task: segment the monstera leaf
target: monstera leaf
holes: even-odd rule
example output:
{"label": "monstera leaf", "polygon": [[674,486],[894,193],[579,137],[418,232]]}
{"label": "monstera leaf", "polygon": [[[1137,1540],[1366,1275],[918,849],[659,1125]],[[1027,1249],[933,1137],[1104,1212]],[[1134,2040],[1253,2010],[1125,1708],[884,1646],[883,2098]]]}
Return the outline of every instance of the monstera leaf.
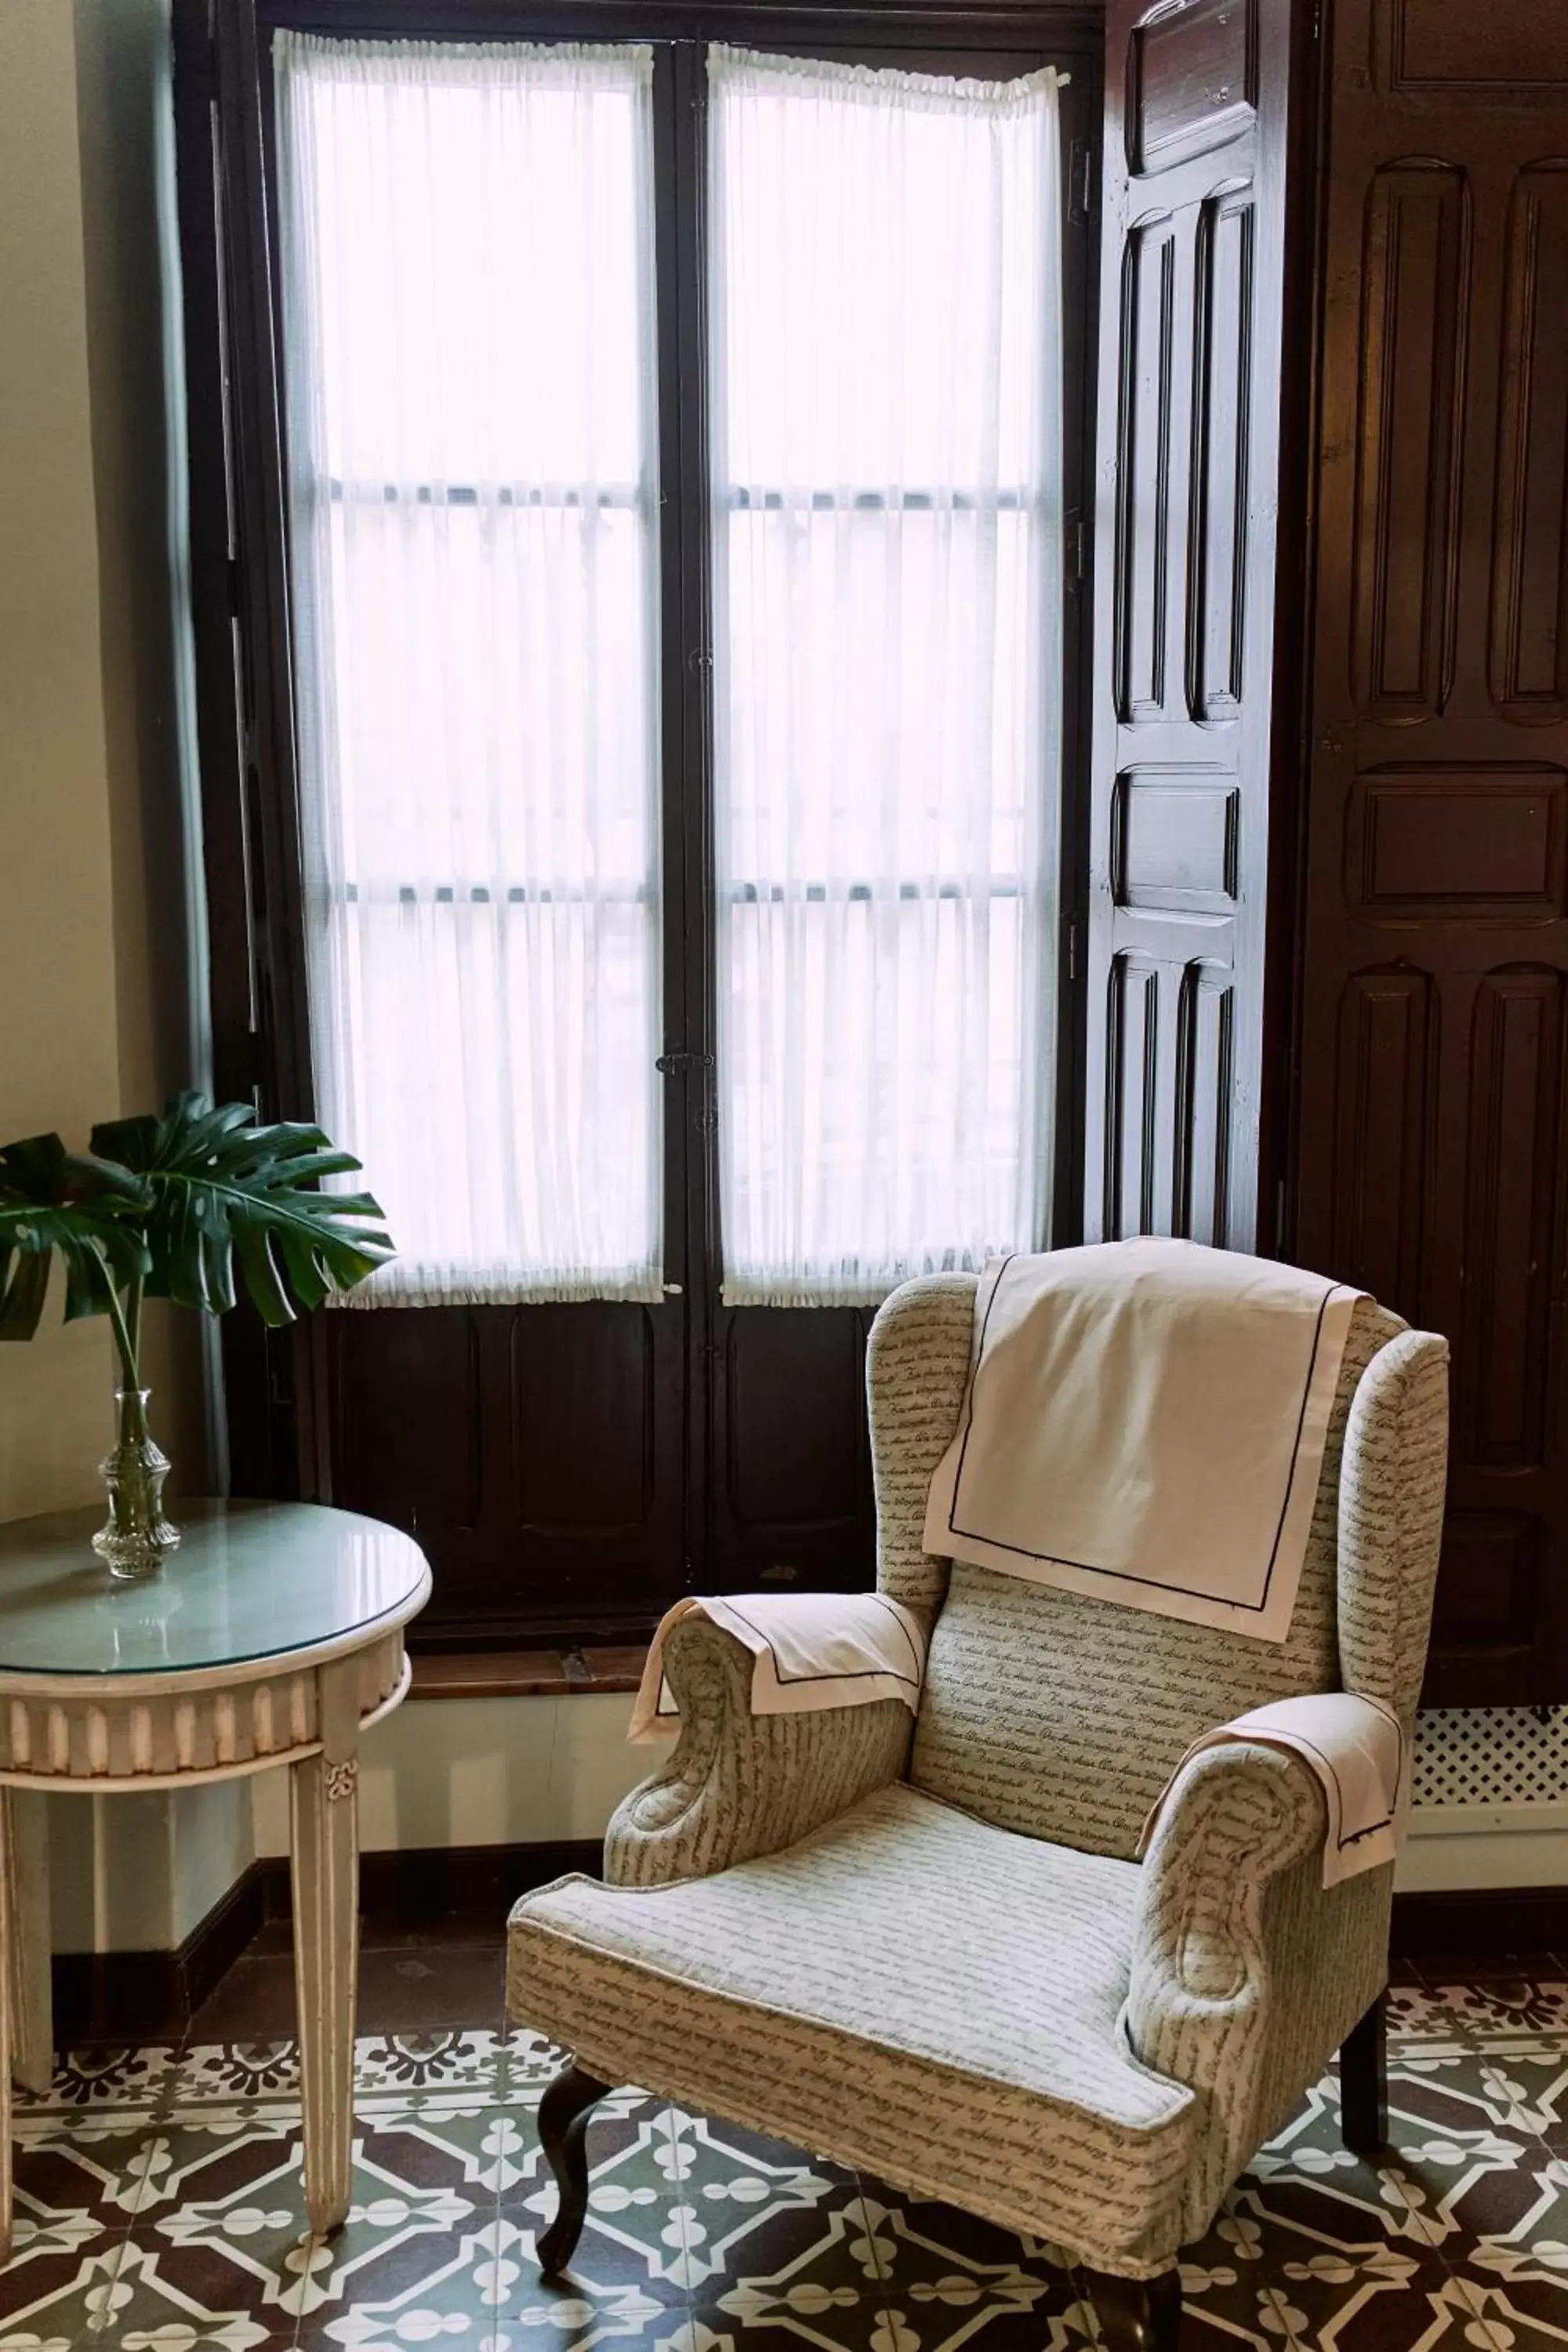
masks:
{"label": "monstera leaf", "polygon": [[249,1106],[231,1104],[216,1108],[205,1095],[189,1091],[173,1097],[162,1114],[100,1124],[91,1132],[94,1160],[117,1164],[145,1189],[146,1290],[185,1306],[220,1314],[236,1303],[233,1261],[237,1255],[247,1289],[266,1322],[276,1327],[293,1319],[294,1303],[313,1309],[334,1289],[348,1289],[395,1255],[378,1204],[369,1194],[318,1190],[320,1179],[357,1171],[361,1162],[333,1147],[320,1127],[296,1122],[257,1127]]}
{"label": "monstera leaf", "polygon": [[67,1318],[106,1311],[110,1281],[123,1286],[146,1271],[148,1259],[140,1221],[150,1204],[147,1185],[126,1169],[68,1153],[58,1134],[46,1134],[17,1141],[0,1150],[0,1339],[28,1340],[36,1330],[45,1303],[52,1255],[58,1250],[67,1272]]}

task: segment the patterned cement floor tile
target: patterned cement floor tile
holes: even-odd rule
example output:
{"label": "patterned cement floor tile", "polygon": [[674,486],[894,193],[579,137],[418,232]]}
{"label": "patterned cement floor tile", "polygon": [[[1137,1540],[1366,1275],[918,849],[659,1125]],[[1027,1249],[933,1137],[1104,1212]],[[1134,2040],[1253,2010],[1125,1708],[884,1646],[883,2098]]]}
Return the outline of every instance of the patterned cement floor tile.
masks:
{"label": "patterned cement floor tile", "polygon": [[73,2343],[87,2332],[113,2273],[121,2245],[145,2192],[145,2173],[153,2112],[146,2105],[61,2111],[36,2104],[20,2109],[13,2147],[16,2208],[12,2260],[0,2275],[0,2346],[30,2346],[33,2338]]}
{"label": "patterned cement floor tile", "polygon": [[1449,2324],[1443,2342],[1444,2352],[1465,2352],[1465,2347],[1476,2347],[1476,2352],[1562,2352],[1568,2340],[1568,2301],[1559,2285],[1549,2306],[1531,2300],[1527,2291],[1513,2284],[1490,2284],[1466,2273],[1451,2276],[1440,2298]]}
{"label": "patterned cement floor tile", "polygon": [[[355,2045],[356,2094],[461,2086],[485,2100],[500,2096],[503,2079],[504,2036],[490,2029],[445,2029],[361,2037]],[[237,2098],[296,2098],[299,2095],[298,2045],[291,2040],[247,2043],[193,2044],[183,2052],[168,2074],[165,2096],[173,2106]],[[559,2061],[558,2053],[543,2079]]]}
{"label": "patterned cement floor tile", "polygon": [[1476,2095],[1487,2102],[1491,2119],[1499,2130],[1532,2134],[1568,2150],[1568,2031],[1540,2036],[1476,2037],[1470,2061],[1476,2071]]}
{"label": "patterned cement floor tile", "polygon": [[831,2291],[783,2280],[773,2289],[747,2284],[731,2288],[716,2304],[692,2305],[667,2340],[697,2352],[920,2352],[920,2337],[898,2331],[895,2317],[872,2298],[846,2286]]}
{"label": "patterned cement floor tile", "polygon": [[458,2029],[361,2038],[356,2047],[356,2088],[362,2093],[439,2090],[469,2092],[493,2102],[503,2095],[507,2047],[502,2033],[492,2030]]}
{"label": "patterned cement floor tile", "polygon": [[168,2105],[177,2111],[205,2103],[230,2104],[239,2101],[299,2100],[298,2052],[293,2040],[245,2042],[192,2044],[181,2053],[169,2080]]}
{"label": "patterned cement floor tile", "polygon": [[39,2095],[20,2095],[19,2106],[78,2112],[103,2106],[121,2107],[154,2104],[168,2092],[179,2056],[176,2044],[162,2042],[135,2047],[102,2046],[70,2052],[58,2063],[48,2091]]}
{"label": "patterned cement floor tile", "polygon": [[1426,1985],[1401,1983],[1390,1987],[1387,1997],[1387,2019],[1390,2036],[1401,2040],[1450,2039],[1461,2035],[1465,2030],[1460,2011],[1446,1995]]}
{"label": "patterned cement floor tile", "polygon": [[207,2273],[187,2267],[182,2283],[162,2264],[160,2252],[128,2240],[92,2324],[74,2352],[96,2352],[100,2346],[119,2352],[195,2352],[198,2347],[223,2352],[281,2352],[293,2342],[295,2320],[253,2305],[243,2294],[237,2300],[223,2292],[226,2282],[216,2267]]}
{"label": "patterned cement floor tile", "polygon": [[[591,2179],[587,2218],[565,2284],[595,2306],[636,2288],[648,2300],[651,2314],[683,2308],[689,2298],[682,2270],[687,2232],[677,2208],[677,2174],[669,2118],[664,2104],[638,2091],[619,2091],[605,2098],[595,2111],[590,2139]],[[508,2125],[521,2135],[521,2149],[507,2158],[520,2176],[500,2193],[500,2212],[526,2252],[525,2299],[535,2308],[532,2248],[556,2210],[557,2191],[538,2144],[534,2116],[526,2109],[510,2105],[504,2112]]]}
{"label": "patterned cement floor tile", "polygon": [[1083,2283],[1050,2242],[1016,2234],[940,2202],[907,2197],[879,2182],[862,2183],[870,2252],[875,2261],[886,2317],[887,2352],[952,2352],[972,2344],[996,2352],[1034,2346],[1087,2344],[1092,2337],[1092,2319],[1083,2300]]}
{"label": "patterned cement floor tile", "polygon": [[696,2306],[716,2299],[727,2285],[784,2278],[812,2294],[852,2291],[858,2300],[876,2287],[879,2273],[859,2185],[852,2172],[764,2136],[673,2105],[668,2111],[669,2136],[668,2210],[679,2245],[668,2272]]}
{"label": "patterned cement floor tile", "polygon": [[[301,2315],[298,2343],[311,2352],[330,2352],[330,2348],[431,2343],[475,2347],[487,2344],[495,2333],[503,2303],[521,2281],[528,2247],[518,2248],[515,2232],[500,2220],[494,2205],[451,2213],[446,2226],[436,2233],[397,2231],[390,2196],[381,2217],[357,2210],[331,2251],[318,2247],[309,2306]],[[434,2218],[426,2206],[420,2219]]]}
{"label": "patterned cement floor tile", "polygon": [[[17,2222],[14,2259],[0,2276],[0,2352],[592,2352],[599,2345],[668,2352],[1087,2352],[1100,2336],[1085,2283],[1047,2240],[1024,2237],[635,2089],[617,2090],[595,2111],[589,2218],[568,2278],[541,2282],[534,2250],[556,2199],[537,2140],[537,2101],[561,2054],[540,2036],[486,2028],[364,2037],[358,2047],[353,2202],[346,2229],[326,2244],[310,2239],[303,2217],[296,2053],[289,2042],[78,2053],[16,2116]],[[1390,2146],[1371,2162],[1342,2148],[1334,2076],[1326,2076],[1237,2185],[1208,2236],[1185,2252],[1186,2352],[1568,2352],[1568,2028],[1558,1988],[1533,1977],[1520,1993],[1498,1982],[1405,1989],[1407,2022],[1390,2052]]]}
{"label": "patterned cement floor tile", "polygon": [[1568,1982],[1531,1977],[1489,1977],[1471,1982],[1432,1982],[1432,1994],[1454,2014],[1463,2031],[1489,2036],[1502,2031],[1523,2035],[1548,2032],[1568,2035]]}
{"label": "patterned cement floor tile", "polygon": [[596,2345],[636,2344],[641,2352],[675,2333],[689,2311],[685,2299],[659,2286],[626,2280],[615,2284],[605,2279],[591,2255],[574,2263],[570,2276],[557,2281],[542,2281],[532,2260],[532,2233],[521,2232],[505,2245],[504,2254],[517,2263],[517,2276],[503,2291],[492,2325],[497,2352],[514,2352],[543,2343],[583,2352]]}
{"label": "patterned cement floor tile", "polygon": [[18,2212],[14,2256],[0,2278],[0,2352],[58,2352],[58,2348],[101,2341],[114,2275],[123,2247],[123,2237],[103,2235],[73,2245],[63,2233],[58,2242],[31,2234],[26,2215]]}
{"label": "patterned cement floor tile", "polygon": [[413,2294],[447,2316],[493,2305],[496,2209],[512,2128],[505,2113],[452,2091],[427,2089],[386,2101],[364,2099],[356,2118],[352,2208],[345,2228],[326,2243],[308,2238],[303,2210],[298,2110],[289,2104],[194,2106],[162,2128],[157,2205],[144,2204],[132,2228],[132,2243],[146,2262],[148,2284],[212,2309],[247,2308],[274,2330],[308,2319],[326,2322],[362,2304],[395,2312]]}
{"label": "patterned cement floor tile", "polygon": [[510,2101],[535,2107],[546,2085],[565,2061],[565,2051],[546,2037],[525,2027],[510,2027],[500,2038],[500,2065],[504,2095]]}

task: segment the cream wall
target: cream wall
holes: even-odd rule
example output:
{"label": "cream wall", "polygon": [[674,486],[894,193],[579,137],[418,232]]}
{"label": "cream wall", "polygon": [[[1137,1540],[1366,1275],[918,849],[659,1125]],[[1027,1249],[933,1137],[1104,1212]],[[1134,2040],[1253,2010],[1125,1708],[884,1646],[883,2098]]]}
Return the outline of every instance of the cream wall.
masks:
{"label": "cream wall", "polygon": [[[161,0],[5,0],[0,10],[0,781],[4,814],[0,901],[0,1139],[52,1128],[82,1143],[94,1119],[153,1108],[168,1087],[188,1081],[194,1057],[171,568],[164,383],[165,322],[160,293],[157,112],[166,55],[166,12]],[[107,1327],[99,1320],[65,1329],[53,1311],[30,1346],[0,1348],[0,1515],[12,1517],[96,1497],[94,1467],[110,1432],[111,1365]],[[188,1327],[175,1347],[153,1313],[158,1425],[187,1486],[204,1481],[199,1353]]]}
{"label": "cream wall", "polygon": [[[626,1695],[587,1694],[561,1697],[413,1700],[366,1736],[360,1764],[361,1840],[366,1850],[525,1843],[597,1839],[620,1797],[662,1760],[660,1752],[625,1741],[632,1700]],[[281,1774],[262,1774],[252,1782],[256,1851],[265,1855],[288,1851],[288,1795]]]}
{"label": "cream wall", "polygon": [[[100,661],[100,583],[88,368],[85,279],[72,10],[58,0],[5,0],[0,10],[0,790],[4,795],[0,903],[0,1139],[55,1128],[78,1137],[121,1103],[113,877]],[[110,1428],[110,1356],[106,1328],[97,1321],[63,1329],[55,1312],[30,1347],[0,1347],[0,1512],[8,1517],[87,1500]]]}
{"label": "cream wall", "polygon": [[[87,352],[99,571],[100,655],[112,903],[118,1071],[123,1109],[153,1109],[176,1087],[198,1082],[206,1065],[205,934],[198,873],[200,827],[188,631],[184,619],[185,509],[182,332],[174,190],[168,0],[73,0]],[[159,1437],[175,1464],[171,1492],[199,1492],[206,1483],[204,1326],[155,1302],[147,1312],[146,1351]]]}
{"label": "cream wall", "polygon": [[[0,1141],[52,1128],[82,1143],[94,1119],[149,1108],[192,1071],[194,1052],[179,737],[180,665],[172,591],[166,366],[170,338],[159,264],[165,214],[166,6],[155,0],[0,0]],[[55,1942],[63,1949],[174,1944],[250,1857],[248,1791],[218,1789],[179,1798],[50,1801]],[[97,1465],[111,1433],[112,1352],[101,1320],[62,1327],[56,1297],[34,1342],[0,1348],[0,1517],[98,1500]],[[195,1331],[153,1317],[149,1333],[156,1426],[187,1490],[205,1483],[201,1353]]]}

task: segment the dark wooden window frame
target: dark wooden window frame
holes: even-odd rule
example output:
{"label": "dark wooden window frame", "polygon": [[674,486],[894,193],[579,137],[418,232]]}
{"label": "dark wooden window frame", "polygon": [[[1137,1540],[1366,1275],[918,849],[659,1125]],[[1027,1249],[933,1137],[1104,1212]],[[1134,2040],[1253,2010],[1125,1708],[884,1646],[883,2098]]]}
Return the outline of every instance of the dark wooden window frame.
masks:
{"label": "dark wooden window frame", "polygon": [[[1064,666],[1054,1238],[1080,1237],[1084,1053],[1081,980],[1091,629],[1086,552],[1091,538],[1102,9],[1072,0],[999,6],[921,0],[892,7],[539,0],[174,0],[175,94],[189,423],[191,542],[215,1079],[221,1097],[255,1098],[263,1116],[309,1117],[312,1096],[305,985],[289,628],[280,370],[271,260],[276,252],[270,38],[279,26],[349,37],[647,39],[656,46],[655,122],[659,389],[662,845],[668,906],[664,943],[667,1254],[681,1307],[661,1323],[656,1379],[679,1397],[679,1563],[655,1593],[605,1578],[592,1597],[548,1603],[527,1570],[490,1579],[482,1601],[442,1611],[440,1559],[426,1643],[636,1638],[679,1589],[710,1589],[766,1575],[731,1536],[715,1498],[733,1404],[719,1275],[704,317],[704,43],[715,40],[952,72],[1000,58],[1018,71],[1048,58],[1071,73],[1063,110],[1067,599]],[[343,1499],[331,1456],[332,1341],[322,1316],[270,1336],[243,1309],[224,1327],[230,1479],[235,1492]],[[873,1569],[868,1483],[862,1475],[854,1521],[804,1547],[802,1581],[858,1584]],[[868,1317],[855,1310],[811,1310],[844,1321],[850,1353],[862,1349]]]}

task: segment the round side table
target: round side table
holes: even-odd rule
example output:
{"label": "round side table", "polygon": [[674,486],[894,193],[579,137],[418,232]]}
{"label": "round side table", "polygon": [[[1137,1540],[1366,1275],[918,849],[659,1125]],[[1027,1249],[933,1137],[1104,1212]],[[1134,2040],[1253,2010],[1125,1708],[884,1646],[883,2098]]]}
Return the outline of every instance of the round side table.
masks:
{"label": "round side table", "polygon": [[307,2212],[312,2231],[324,2234],[342,2225],[349,2210],[354,2011],[358,1954],[357,1749],[360,1732],[398,1706],[409,1685],[403,1629],[429,1597],[430,1573],[417,1545],[394,1528],[347,1512],[303,1504],[202,1501],[178,1507],[183,1542],[147,1582],[114,1581],[89,1549],[103,1507],[0,1524],[0,2261],[9,2252],[12,2218],[11,2080],[20,2050],[24,2080],[47,2050],[47,1922],[19,1848],[12,1791],[106,1793],[163,1790],[290,1767],[291,1869]]}

